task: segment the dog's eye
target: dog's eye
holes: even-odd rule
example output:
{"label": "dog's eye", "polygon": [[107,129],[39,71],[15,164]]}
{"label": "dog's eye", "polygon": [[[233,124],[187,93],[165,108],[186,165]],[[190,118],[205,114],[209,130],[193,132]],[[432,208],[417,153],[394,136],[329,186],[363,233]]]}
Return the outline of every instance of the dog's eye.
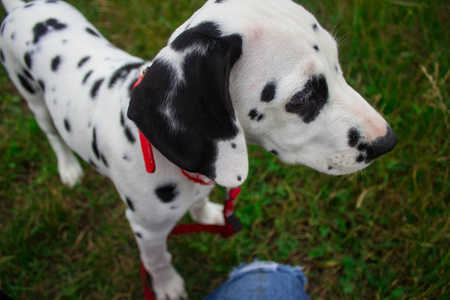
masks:
{"label": "dog's eye", "polygon": [[308,90],[304,90],[297,93],[293,96],[290,103],[294,106],[297,107],[301,107],[305,105],[311,100],[312,100],[312,92],[309,88]]}

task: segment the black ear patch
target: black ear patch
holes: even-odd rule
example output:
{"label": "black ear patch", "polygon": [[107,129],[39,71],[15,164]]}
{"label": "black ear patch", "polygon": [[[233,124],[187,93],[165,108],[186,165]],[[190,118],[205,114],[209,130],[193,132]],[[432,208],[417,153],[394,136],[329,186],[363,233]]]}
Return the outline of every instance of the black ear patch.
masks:
{"label": "black ear patch", "polygon": [[[238,35],[221,36],[221,31],[217,24],[210,22],[205,22],[182,33],[167,47],[160,53],[146,73],[141,83],[133,90],[128,112],[128,117],[135,122],[137,126],[150,142],[166,157],[173,163],[187,171],[203,174],[214,181],[216,175],[215,163],[217,159],[219,142],[234,139],[238,133],[237,122],[232,105],[228,87],[230,70],[242,53],[242,38]],[[172,54],[165,58],[168,52],[174,52],[182,58],[179,69],[170,58]]]}
{"label": "black ear patch", "polygon": [[318,116],[328,100],[329,95],[328,86],[324,75],[318,75],[310,78],[301,91],[297,92],[292,98],[290,102],[286,106],[286,112],[297,114],[305,123],[309,123],[315,120]]}

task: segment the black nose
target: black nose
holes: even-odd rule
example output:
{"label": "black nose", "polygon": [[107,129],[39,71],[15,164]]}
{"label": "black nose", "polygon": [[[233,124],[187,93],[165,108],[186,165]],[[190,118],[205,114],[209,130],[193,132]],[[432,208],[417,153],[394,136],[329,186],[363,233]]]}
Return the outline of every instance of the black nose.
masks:
{"label": "black nose", "polygon": [[387,127],[387,132],[385,136],[381,137],[379,137],[372,142],[369,147],[368,152],[368,158],[372,160],[373,159],[377,158],[389,152],[394,149],[395,146],[397,141],[397,135],[389,125]]}

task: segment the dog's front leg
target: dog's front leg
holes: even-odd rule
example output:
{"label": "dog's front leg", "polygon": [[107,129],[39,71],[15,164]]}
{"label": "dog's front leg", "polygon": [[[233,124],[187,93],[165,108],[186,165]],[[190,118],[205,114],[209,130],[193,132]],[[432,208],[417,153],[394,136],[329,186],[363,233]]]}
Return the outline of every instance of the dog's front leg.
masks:
{"label": "dog's front leg", "polygon": [[187,294],[184,285],[184,281],[171,264],[171,255],[167,250],[167,238],[176,222],[168,222],[165,224],[154,225],[142,224],[134,216],[132,211],[128,208],[126,215],[130,223],[132,229],[135,234],[141,257],[142,262],[145,268],[151,274],[153,290],[156,296],[157,300],[167,300],[165,299],[175,300],[187,298]]}

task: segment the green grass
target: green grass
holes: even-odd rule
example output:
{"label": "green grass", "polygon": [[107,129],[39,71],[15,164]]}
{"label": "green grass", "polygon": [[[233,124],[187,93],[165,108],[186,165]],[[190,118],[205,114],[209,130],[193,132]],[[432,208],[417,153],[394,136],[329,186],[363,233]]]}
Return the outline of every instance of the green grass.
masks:
{"label": "green grass", "polygon": [[[362,172],[351,176],[330,177],[304,167],[287,166],[257,147],[251,147],[250,174],[236,208],[245,228],[237,235],[228,239],[202,234],[172,238],[169,243],[175,265],[186,280],[191,299],[199,300],[225,280],[232,266],[258,258],[305,266],[309,281],[308,291],[313,299],[450,299],[450,268],[449,149],[449,88],[450,4],[446,1],[305,0],[300,2],[316,15],[321,24],[340,39],[340,60],[347,80],[383,114],[398,134],[398,144],[395,150]],[[70,190],[62,185],[58,177],[55,158],[43,134],[8,78],[4,69],[0,69],[0,288],[16,299],[142,299],[138,252],[124,215],[124,208],[112,184],[85,164],[86,175],[82,184]],[[71,1],[115,44],[135,55],[150,59],[164,46],[171,32],[202,5],[202,1],[109,0]],[[220,202],[224,192],[219,189],[212,197]]]}

